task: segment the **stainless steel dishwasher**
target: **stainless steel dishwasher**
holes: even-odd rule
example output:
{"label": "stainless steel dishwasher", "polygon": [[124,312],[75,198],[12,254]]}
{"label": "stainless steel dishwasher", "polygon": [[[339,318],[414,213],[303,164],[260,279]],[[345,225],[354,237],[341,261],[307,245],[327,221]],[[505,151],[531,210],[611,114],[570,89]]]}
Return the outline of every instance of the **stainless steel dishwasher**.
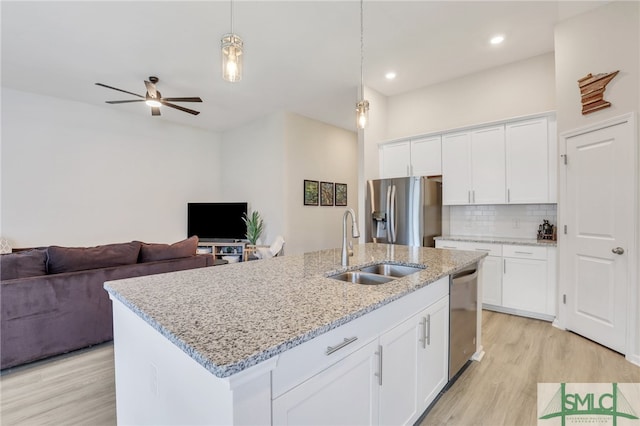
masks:
{"label": "stainless steel dishwasher", "polygon": [[449,341],[450,345],[449,360],[449,381],[456,376],[475,352],[476,348],[477,304],[478,299],[477,282],[477,264],[474,264],[450,276],[450,332]]}

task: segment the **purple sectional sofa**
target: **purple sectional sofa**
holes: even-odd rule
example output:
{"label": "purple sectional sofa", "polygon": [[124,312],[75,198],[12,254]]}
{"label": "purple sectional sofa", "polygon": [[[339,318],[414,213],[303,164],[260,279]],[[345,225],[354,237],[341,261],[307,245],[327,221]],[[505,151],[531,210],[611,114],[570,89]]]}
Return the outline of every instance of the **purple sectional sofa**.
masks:
{"label": "purple sectional sofa", "polygon": [[106,281],[203,267],[215,265],[213,256],[196,254],[198,237],[193,237],[171,245],[134,242],[85,248],[74,248],[54,246],[0,255],[0,370],[112,340],[112,304],[102,285]]}

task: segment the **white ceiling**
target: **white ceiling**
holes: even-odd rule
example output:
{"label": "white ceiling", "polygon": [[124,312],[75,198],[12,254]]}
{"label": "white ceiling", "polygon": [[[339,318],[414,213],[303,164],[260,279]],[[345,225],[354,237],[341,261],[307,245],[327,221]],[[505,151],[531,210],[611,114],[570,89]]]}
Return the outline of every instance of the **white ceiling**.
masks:
{"label": "white ceiling", "polygon": [[[245,41],[244,73],[242,82],[231,84],[221,79],[219,46],[221,35],[230,31],[230,1],[90,1],[60,2],[2,1],[2,86],[118,109],[151,120],[168,120],[216,131],[234,128],[276,110],[290,111],[351,130],[355,129],[354,111],[360,75],[360,6],[358,1],[234,1],[234,29]],[[389,96],[552,51],[554,26],[557,22],[601,5],[605,1],[465,1],[364,1],[364,82],[366,86]],[[107,105],[104,100],[132,99],[129,95],[93,85],[99,82],[144,95],[144,80],[151,75],[159,76],[158,88],[165,97],[201,96],[203,104],[180,104],[201,111],[198,117],[163,107],[162,117],[152,117],[145,103]],[[503,33],[507,40],[500,46],[489,46],[488,39],[496,33]],[[398,75],[395,81],[385,81],[384,73],[394,69]]]}

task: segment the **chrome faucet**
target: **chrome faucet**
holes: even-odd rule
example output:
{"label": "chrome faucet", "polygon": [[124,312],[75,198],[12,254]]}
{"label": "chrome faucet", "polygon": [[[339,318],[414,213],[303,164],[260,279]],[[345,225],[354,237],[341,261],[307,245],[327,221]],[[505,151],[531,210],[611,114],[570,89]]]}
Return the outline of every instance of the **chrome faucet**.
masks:
{"label": "chrome faucet", "polygon": [[347,245],[347,235],[346,231],[347,225],[347,217],[351,214],[352,224],[352,238],[358,238],[360,236],[355,214],[354,210],[350,208],[347,208],[343,216],[343,238],[342,245],[341,262],[342,266],[348,266],[348,257],[349,255]]}

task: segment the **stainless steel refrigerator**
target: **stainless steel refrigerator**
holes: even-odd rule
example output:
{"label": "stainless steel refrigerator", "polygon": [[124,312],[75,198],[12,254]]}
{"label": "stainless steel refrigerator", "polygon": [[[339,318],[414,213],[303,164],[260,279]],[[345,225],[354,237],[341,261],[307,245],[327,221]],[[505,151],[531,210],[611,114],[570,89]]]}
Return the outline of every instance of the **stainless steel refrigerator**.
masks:
{"label": "stainless steel refrigerator", "polygon": [[441,235],[442,227],[442,188],[441,177],[408,177],[367,181],[365,204],[366,208],[365,217],[365,232],[366,242],[374,242],[431,247],[435,246],[434,237]]}

